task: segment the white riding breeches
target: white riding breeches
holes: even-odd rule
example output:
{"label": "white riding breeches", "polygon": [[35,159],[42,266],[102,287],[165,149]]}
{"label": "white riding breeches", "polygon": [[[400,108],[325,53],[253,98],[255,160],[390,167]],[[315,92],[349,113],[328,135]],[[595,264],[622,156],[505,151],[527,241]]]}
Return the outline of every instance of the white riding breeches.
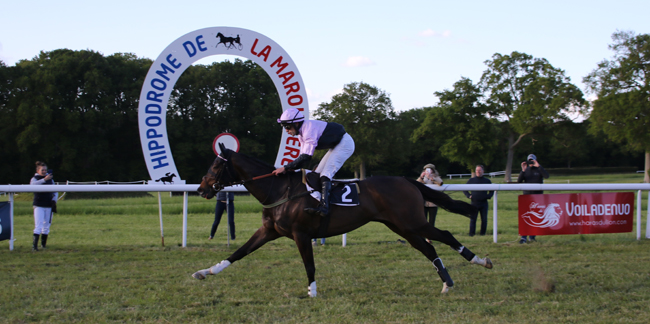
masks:
{"label": "white riding breeches", "polygon": [[336,173],[350,156],[354,153],[355,147],[354,141],[350,135],[345,133],[338,145],[328,151],[321,160],[315,171],[316,172],[331,179],[332,179]]}
{"label": "white riding breeches", "polygon": [[38,235],[45,234],[49,234],[51,224],[52,220],[52,208],[38,207],[34,206],[34,215],[35,227],[33,233]]}

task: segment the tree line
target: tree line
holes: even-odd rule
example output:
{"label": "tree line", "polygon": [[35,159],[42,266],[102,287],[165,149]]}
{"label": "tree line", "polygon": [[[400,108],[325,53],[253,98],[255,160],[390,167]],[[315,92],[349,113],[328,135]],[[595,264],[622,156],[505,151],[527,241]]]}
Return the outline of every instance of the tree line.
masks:
{"label": "tree line", "polygon": [[[342,123],[355,140],[356,150],[339,177],[386,175],[417,176],[425,163],[434,163],[441,173],[469,173],[475,164],[485,164],[488,171],[506,170],[508,179],[519,171],[519,163],[530,153],[535,153],[546,168],[634,166],[649,169],[650,134],[647,130],[650,116],[650,89],[647,81],[650,53],[650,35],[616,31],[612,38],[613,58],[604,60],[583,80],[598,99],[588,103],[583,93],[563,72],[545,59],[518,52],[505,55],[497,53],[485,62],[487,68],[478,82],[463,77],[447,89],[432,93],[432,101],[439,100],[435,105],[396,112],[386,91],[362,82],[345,84],[343,91],[320,105],[314,113],[315,118]],[[130,181],[149,178],[140,146],[138,127],[138,103],[141,87],[152,60],[121,53],[106,56],[91,50],[76,51],[62,49],[40,53],[37,57],[8,66],[0,60],[0,183],[26,183],[33,173],[35,160],[47,161],[57,180],[86,181],[97,180]],[[282,110],[277,91],[265,71],[253,62],[237,60],[189,67],[178,80],[170,97],[167,113],[167,132],[176,165],[182,178],[191,183],[199,182],[214,157],[211,146],[213,138],[221,132],[231,132],[239,138],[242,152],[270,163],[274,161],[282,130],[275,122]],[[577,123],[572,119],[580,113],[585,119]]]}

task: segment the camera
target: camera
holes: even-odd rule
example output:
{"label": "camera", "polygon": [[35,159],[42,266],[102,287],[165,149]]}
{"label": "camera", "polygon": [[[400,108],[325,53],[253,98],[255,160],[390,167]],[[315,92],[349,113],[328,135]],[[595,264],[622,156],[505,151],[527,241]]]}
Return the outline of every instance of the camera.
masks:
{"label": "camera", "polygon": [[535,164],[534,160],[532,159],[530,159],[526,161],[527,165],[530,166]]}
{"label": "camera", "polygon": [[47,172],[47,174],[52,174],[53,172],[53,170],[52,169],[48,169]]}

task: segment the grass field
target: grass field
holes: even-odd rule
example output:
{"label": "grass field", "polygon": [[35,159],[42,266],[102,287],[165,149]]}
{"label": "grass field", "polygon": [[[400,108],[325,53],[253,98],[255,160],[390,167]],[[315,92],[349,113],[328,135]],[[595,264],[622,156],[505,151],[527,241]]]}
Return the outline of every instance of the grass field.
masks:
{"label": "grass field", "polygon": [[[455,252],[440,243],[434,244],[456,284],[447,296],[439,294],[442,284],[430,262],[416,250],[397,241],[399,237],[380,224],[372,223],[348,234],[348,247],[341,247],[341,236],[328,238],[326,246],[315,247],[318,298],[307,298],[307,280],[300,256],[293,242],[285,238],[274,241],[215,276],[199,282],[190,276],[194,271],[208,267],[226,258],[246,241],[261,224],[261,205],[250,196],[236,196],[236,239],[227,247],[225,216],[213,242],[207,240],[213,217],[214,202],[190,196],[187,248],[181,248],[182,197],[163,195],[165,247],[161,246],[157,197],[63,200],[59,204],[46,251],[31,252],[32,210],[28,194],[18,195],[15,210],[15,251],[9,251],[7,241],[0,242],[0,323],[278,323],[647,323],[650,316],[650,240],[636,241],[636,233],[550,236],[538,237],[539,243],[517,244],[517,192],[499,192],[499,244],[492,243],[491,209],[487,236],[468,237],[468,218],[439,211],[436,225],[453,233],[457,239],[480,256],[490,255],[495,267],[491,270],[470,264]],[[641,182],[641,175],[607,175],[548,179],[573,183]],[[644,234],[648,194],[644,192]],[[455,179],[446,183],[465,183],[466,179]],[[456,199],[464,199],[461,193],[451,193]]]}

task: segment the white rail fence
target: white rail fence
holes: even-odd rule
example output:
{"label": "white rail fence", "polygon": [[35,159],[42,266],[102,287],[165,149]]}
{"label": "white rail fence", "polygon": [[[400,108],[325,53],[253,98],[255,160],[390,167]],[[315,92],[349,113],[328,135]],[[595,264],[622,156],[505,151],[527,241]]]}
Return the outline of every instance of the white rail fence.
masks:
{"label": "white rail fence", "polygon": [[[462,179],[464,176],[468,178],[471,178],[472,174],[470,173],[468,174],[447,174],[445,175],[449,177],[449,179],[452,179],[454,177],[458,177]],[[496,172],[491,172],[485,174],[490,177],[493,178],[496,176],[505,175],[506,173],[506,171],[494,171]]]}
{"label": "white rail fence", "polygon": [[[430,188],[440,191],[495,191],[493,198],[493,241],[497,244],[498,230],[498,191],[536,191],[540,190],[549,191],[622,191],[637,190],[636,227],[636,234],[637,240],[641,240],[642,208],[642,191],[648,191],[648,200],[650,201],[650,184],[646,183],[638,184],[631,183],[603,184],[593,183],[591,184],[457,184],[438,186],[429,185]],[[0,193],[5,193],[9,195],[11,222],[11,229],[10,250],[13,250],[14,237],[13,232],[13,197],[14,193],[29,192],[150,192],[184,192],[183,204],[182,247],[187,247],[187,226],[188,192],[193,192],[197,190],[199,184],[187,184],[179,185],[169,184],[165,185],[159,184],[138,185],[134,184],[126,185],[122,184],[98,185],[85,185],[0,185]],[[650,203],[649,201],[646,217],[646,231],[645,238],[650,239]],[[223,191],[234,192],[247,192],[246,188],[241,186],[226,187]],[[346,246],[346,234],[343,238],[343,245]],[[162,217],[161,219],[161,234],[162,232]]]}

